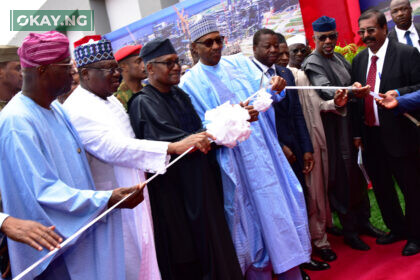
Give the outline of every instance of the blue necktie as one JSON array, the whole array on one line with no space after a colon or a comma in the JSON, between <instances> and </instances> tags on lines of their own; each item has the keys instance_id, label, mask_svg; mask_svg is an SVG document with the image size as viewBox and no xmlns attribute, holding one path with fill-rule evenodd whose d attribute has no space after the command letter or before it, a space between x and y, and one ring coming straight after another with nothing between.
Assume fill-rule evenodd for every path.
<instances>
[{"instance_id":1,"label":"blue necktie","mask_svg":"<svg viewBox=\"0 0 420 280\"><path fill-rule=\"evenodd\" d=\"M274 76L275 74L275 73L274 69L270 68L269 68L266 73L267 73L270 78Z\"/></svg>"},{"instance_id":2,"label":"blue necktie","mask_svg":"<svg viewBox=\"0 0 420 280\"><path fill-rule=\"evenodd\" d=\"M407 45L413 46L413 43L410 37L410 33L411 33L408 29L405 33L405 35L404 35L406 39L407 43Z\"/></svg>"}]
</instances>

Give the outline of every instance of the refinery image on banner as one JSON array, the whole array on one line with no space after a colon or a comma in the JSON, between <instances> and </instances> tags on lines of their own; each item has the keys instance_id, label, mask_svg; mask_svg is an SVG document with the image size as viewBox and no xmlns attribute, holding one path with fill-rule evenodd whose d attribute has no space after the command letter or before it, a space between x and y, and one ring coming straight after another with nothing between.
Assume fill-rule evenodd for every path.
<instances>
[{"instance_id":1,"label":"refinery image on banner","mask_svg":"<svg viewBox=\"0 0 420 280\"><path fill-rule=\"evenodd\" d=\"M241 51L246 55L252 55L252 36L259 28L269 28L286 36L286 38L299 33L304 33L304 29L298 0L186 0L155 13L104 36L112 42L113 49L117 50L126 45L143 44L159 36L169 38L175 47L183 64L192 64L189 49L190 38L188 24L194 21L198 14L212 17L216 20L221 32L225 37L224 55L233 54Z\"/></svg>"}]
</instances>

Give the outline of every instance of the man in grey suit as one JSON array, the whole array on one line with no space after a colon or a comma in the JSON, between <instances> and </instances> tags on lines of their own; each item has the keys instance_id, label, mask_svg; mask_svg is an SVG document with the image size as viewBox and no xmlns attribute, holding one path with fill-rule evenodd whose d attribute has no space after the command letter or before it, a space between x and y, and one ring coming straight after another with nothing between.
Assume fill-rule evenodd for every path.
<instances>
[{"instance_id":1,"label":"man in grey suit","mask_svg":"<svg viewBox=\"0 0 420 280\"><path fill-rule=\"evenodd\" d=\"M388 37L391 39L399 41L401 43L409 45L415 47L420 51L420 23L414 23L412 20L412 8L409 0L392 0L390 4L390 10L392 18L396 25L394 29L390 31Z\"/></svg>"}]
</instances>

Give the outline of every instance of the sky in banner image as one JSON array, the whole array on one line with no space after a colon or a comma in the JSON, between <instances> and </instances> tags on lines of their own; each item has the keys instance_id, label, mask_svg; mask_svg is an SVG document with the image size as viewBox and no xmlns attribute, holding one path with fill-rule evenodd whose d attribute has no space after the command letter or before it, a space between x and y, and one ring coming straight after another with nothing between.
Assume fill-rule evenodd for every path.
<instances>
[{"instance_id":1,"label":"sky in banner image","mask_svg":"<svg viewBox=\"0 0 420 280\"><path fill-rule=\"evenodd\" d=\"M161 36L169 38L174 45L183 64L190 64L191 60L188 45L190 40L188 27L190 22L194 21L198 14L215 17L222 34L227 38L223 54L233 54L241 51L248 55L252 55L252 36L259 29L264 27L272 29L283 34L287 37L300 33L304 33L303 24L298 0L186 0L158 12L117 30L105 35L112 43L113 49L117 50L126 45L139 44L143 45L154 38Z\"/></svg>"}]
</instances>

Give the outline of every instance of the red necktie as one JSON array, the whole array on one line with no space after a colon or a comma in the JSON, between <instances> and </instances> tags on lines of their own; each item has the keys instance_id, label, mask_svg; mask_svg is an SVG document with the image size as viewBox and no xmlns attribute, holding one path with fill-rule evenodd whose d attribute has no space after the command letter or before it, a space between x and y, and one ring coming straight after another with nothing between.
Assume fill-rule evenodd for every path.
<instances>
[{"instance_id":1,"label":"red necktie","mask_svg":"<svg viewBox=\"0 0 420 280\"><path fill-rule=\"evenodd\" d=\"M373 105L374 100L372 96L370 94L365 97L364 101L365 115L365 122L367 126L374 126L375 124L374 103ZM367 85L370 85L371 91L374 91L375 87L377 68L376 61L377 63L378 57L376 56L372 56L371 59L371 63L368 74L367 79Z\"/></svg>"}]
</instances>

